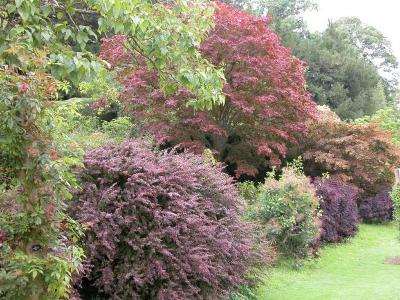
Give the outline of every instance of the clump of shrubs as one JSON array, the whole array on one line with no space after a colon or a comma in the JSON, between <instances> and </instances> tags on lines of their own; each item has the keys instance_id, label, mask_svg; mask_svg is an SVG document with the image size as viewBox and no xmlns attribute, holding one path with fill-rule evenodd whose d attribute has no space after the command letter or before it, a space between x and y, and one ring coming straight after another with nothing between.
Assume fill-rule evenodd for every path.
<instances>
[{"instance_id":1,"label":"clump of shrubs","mask_svg":"<svg viewBox=\"0 0 400 300\"><path fill-rule=\"evenodd\" d=\"M366 198L375 195L381 191L383 187L391 186L394 182L393 167L399 165L400 161L400 149L393 143L391 133L382 130L375 124L358 124L339 121L326 115L322 118L311 122L308 127L309 131L301 143L291 149L292 153L290 156L294 157L301 154L304 159L304 164L305 174L314 178L320 176L324 173L328 173L344 182L354 185L362 193L361 198Z\"/></svg>"},{"instance_id":2,"label":"clump of shrubs","mask_svg":"<svg viewBox=\"0 0 400 300\"><path fill-rule=\"evenodd\" d=\"M390 189L386 188L374 196L368 198L359 203L359 213L364 222L373 223L383 223L388 222L392 220L393 214L393 203L390 194Z\"/></svg>"},{"instance_id":3,"label":"clump of shrubs","mask_svg":"<svg viewBox=\"0 0 400 300\"><path fill-rule=\"evenodd\" d=\"M88 152L84 160L84 168L80 175L81 190L75 192L76 204L72 209L72 215L88 229L86 239L87 257L93 266L88 278L99 291L112 299L220 299L249 283L250 279L246 276L251 267L258 266L268 260L268 249L264 249L263 255L255 248L251 226L241 221L239 217L239 205L240 197L230 177L222 172L221 167L203 163L203 157L187 153L179 154L154 151L144 140L127 141L120 145L110 145Z\"/></svg>"},{"instance_id":4,"label":"clump of shrubs","mask_svg":"<svg viewBox=\"0 0 400 300\"><path fill-rule=\"evenodd\" d=\"M321 223L321 231L320 242L337 242L342 240L345 238L354 236L358 228L358 212L357 201L359 194L355 188L336 179L315 179L314 182L318 197L320 198L320 207L322 211Z\"/></svg>"},{"instance_id":5,"label":"clump of shrubs","mask_svg":"<svg viewBox=\"0 0 400 300\"><path fill-rule=\"evenodd\" d=\"M266 239L274 242L282 254L292 257L296 260L306 258L315 248L318 237L318 198L316 197L314 188L307 177L299 170L293 167L285 167L278 181L275 179L276 175L272 173L266 180L265 184L259 187L259 194L253 205L249 205L250 212L246 214L263 226ZM252 191L246 186L247 191Z\"/></svg>"}]
</instances>

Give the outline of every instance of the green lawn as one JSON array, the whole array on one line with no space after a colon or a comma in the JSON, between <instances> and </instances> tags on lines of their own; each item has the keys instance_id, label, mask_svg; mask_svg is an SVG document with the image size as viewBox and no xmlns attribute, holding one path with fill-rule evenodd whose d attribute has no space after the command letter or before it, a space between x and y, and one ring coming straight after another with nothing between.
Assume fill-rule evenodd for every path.
<instances>
[{"instance_id":1,"label":"green lawn","mask_svg":"<svg viewBox=\"0 0 400 300\"><path fill-rule=\"evenodd\" d=\"M392 225L361 225L360 230L356 237L345 243L328 246L322 249L320 258L307 264L299 271L294 270L283 263L270 272L270 277L263 286L258 289L257 293L258 299L267 300L382 300L396 299L400 300L400 265L390 265L384 263L385 257L392 256L400 256L400 243L398 239L399 234L396 227Z\"/></svg>"}]
</instances>

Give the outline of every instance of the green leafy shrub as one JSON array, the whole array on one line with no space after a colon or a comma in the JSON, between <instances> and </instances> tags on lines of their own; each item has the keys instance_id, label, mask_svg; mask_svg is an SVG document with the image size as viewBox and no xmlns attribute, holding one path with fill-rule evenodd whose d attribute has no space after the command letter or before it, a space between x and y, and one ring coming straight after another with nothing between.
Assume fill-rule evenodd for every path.
<instances>
[{"instance_id":1,"label":"green leafy shrub","mask_svg":"<svg viewBox=\"0 0 400 300\"><path fill-rule=\"evenodd\" d=\"M394 207L393 213L393 217L399 228L400 230L400 187L394 187L391 193L391 198L393 202L393 209Z\"/></svg>"},{"instance_id":2,"label":"green leafy shrub","mask_svg":"<svg viewBox=\"0 0 400 300\"><path fill-rule=\"evenodd\" d=\"M116 142L122 142L132 134L134 129L130 118L128 117L120 117L118 118L113 120L109 122L104 122L102 126L103 131L108 135L108 136L113 137Z\"/></svg>"},{"instance_id":3,"label":"green leafy shrub","mask_svg":"<svg viewBox=\"0 0 400 300\"><path fill-rule=\"evenodd\" d=\"M245 201L250 205L254 204L256 202L259 195L260 191L259 187L254 183L250 181L244 181L246 182L242 182L238 183L238 187L240 194Z\"/></svg>"},{"instance_id":4,"label":"green leafy shrub","mask_svg":"<svg viewBox=\"0 0 400 300\"><path fill-rule=\"evenodd\" d=\"M63 148L59 150L62 156L74 157L81 159L85 151L110 143L120 143L133 134L135 128L129 117L119 117L109 122L105 121L101 123L97 116L87 114L87 109L92 101L82 98L76 98L70 100L61 102L48 111L48 118L52 119L53 126L51 132L54 139L59 142L58 145L61 145L61 140L63 143Z\"/></svg>"},{"instance_id":5,"label":"green leafy shrub","mask_svg":"<svg viewBox=\"0 0 400 300\"><path fill-rule=\"evenodd\" d=\"M82 266L83 249L76 243L79 237L80 226L65 214L65 203L71 196L68 189L74 185L74 177L70 170L70 161L61 156L58 140L52 138L53 119L47 116L56 96L57 86L54 80L41 68L48 64L45 53L25 54L26 63L37 68L25 75L6 65L0 64L0 145L0 170L7 170L5 184L0 184L0 299L33 299L48 300L65 299L69 296L73 273L79 271Z\"/></svg>"},{"instance_id":6,"label":"green leafy shrub","mask_svg":"<svg viewBox=\"0 0 400 300\"><path fill-rule=\"evenodd\" d=\"M279 250L284 254L296 259L305 258L310 254L311 247L317 239L318 227L318 199L315 194L315 191L309 180L299 169L294 166L285 167L278 181L275 178L275 173L271 174L266 181L264 186L260 187L260 194L255 204L250 206L251 216L264 226L265 234L266 238L275 242ZM247 187L246 192L252 191L252 189Z\"/></svg>"}]
</instances>

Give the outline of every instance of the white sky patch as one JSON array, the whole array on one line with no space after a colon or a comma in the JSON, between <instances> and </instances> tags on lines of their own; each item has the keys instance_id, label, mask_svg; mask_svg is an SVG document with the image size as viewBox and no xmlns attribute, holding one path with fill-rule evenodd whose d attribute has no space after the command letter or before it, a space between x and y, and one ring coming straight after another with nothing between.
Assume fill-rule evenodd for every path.
<instances>
[{"instance_id":1,"label":"white sky patch","mask_svg":"<svg viewBox=\"0 0 400 300\"><path fill-rule=\"evenodd\" d=\"M342 17L349 17L354 16L359 18L362 22L373 26L383 33L391 42L394 53L400 62L400 0L318 0L314 1L318 3L319 9L317 12L310 12L305 14L305 19L312 30L318 31L322 31L327 27L328 19L334 21Z\"/></svg>"}]
</instances>

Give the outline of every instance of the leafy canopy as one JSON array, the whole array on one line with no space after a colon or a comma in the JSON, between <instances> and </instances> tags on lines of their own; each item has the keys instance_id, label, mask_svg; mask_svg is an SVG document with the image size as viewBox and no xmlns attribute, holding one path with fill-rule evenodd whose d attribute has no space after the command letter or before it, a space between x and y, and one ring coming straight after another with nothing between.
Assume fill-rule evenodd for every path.
<instances>
[{"instance_id":1,"label":"leafy canopy","mask_svg":"<svg viewBox=\"0 0 400 300\"><path fill-rule=\"evenodd\" d=\"M297 147L293 148L293 158L302 153L305 163L305 173L313 177L321 176L325 172L340 180L354 185L362 193L362 197L374 196L375 194L392 185L394 181L393 171L400 161L400 155L398 147L393 143L390 133L379 129L376 124L369 124L363 125L352 123L342 122L338 120L326 119L321 119L309 125L309 133Z\"/></svg>"},{"instance_id":2,"label":"leafy canopy","mask_svg":"<svg viewBox=\"0 0 400 300\"><path fill-rule=\"evenodd\" d=\"M104 34L126 34L126 47L144 57L148 66L160 72L160 84L165 92L170 93L180 87L185 87L197 95L196 101L190 103L197 109L209 108L213 104L223 103L222 87L223 73L202 58L198 50L200 43L212 26L213 6L208 1L190 0L179 0L169 4L161 2L120 0L52 1L29 0L25 1L17 0L1 7L0 58L10 65L16 65L24 71L30 68L24 61L24 52L28 51L33 52L37 49L46 49L50 58L48 67L51 74L60 80L68 80L76 86L83 80L91 81L101 69L103 65L94 55L99 37Z\"/></svg>"},{"instance_id":3,"label":"leafy canopy","mask_svg":"<svg viewBox=\"0 0 400 300\"><path fill-rule=\"evenodd\" d=\"M305 120L314 117L317 108L305 90L304 67L302 62L292 56L289 50L280 45L279 37L267 27L265 20L234 9L224 4L220 4L216 11L215 20L215 28L201 45L201 50L204 57L217 66L223 67L226 80L223 90L226 96L226 103L219 105L214 105L209 112L195 112L185 104L195 95L186 90L180 90L171 96L165 96L158 83L158 73L148 69L145 65L141 64L130 69L125 68L123 82L125 89L121 96L125 104L125 111L132 114L151 133L156 137L156 141L160 144L170 143L202 152L205 147L213 150L218 159L236 166L236 175L245 174L255 175L258 171L257 167L280 164L280 158L285 156L287 143L306 131ZM118 42L119 36L104 42L101 55L105 57L116 57L109 54ZM123 61L125 56L117 55Z\"/></svg>"},{"instance_id":4,"label":"leafy canopy","mask_svg":"<svg viewBox=\"0 0 400 300\"><path fill-rule=\"evenodd\" d=\"M262 15L266 13L272 17L271 28L281 36L283 45L292 48L295 56L305 61L308 66L307 76L308 90L313 94L313 98L319 105L329 105L342 119L353 119L372 114L395 101L398 81L397 61L395 57L389 40L378 30L372 26L365 24L355 17L343 18L329 24L328 29L321 33L312 33L307 26L303 16L304 12L318 8L313 0L244 0L240 1L230 0L239 6Z\"/></svg>"}]
</instances>

